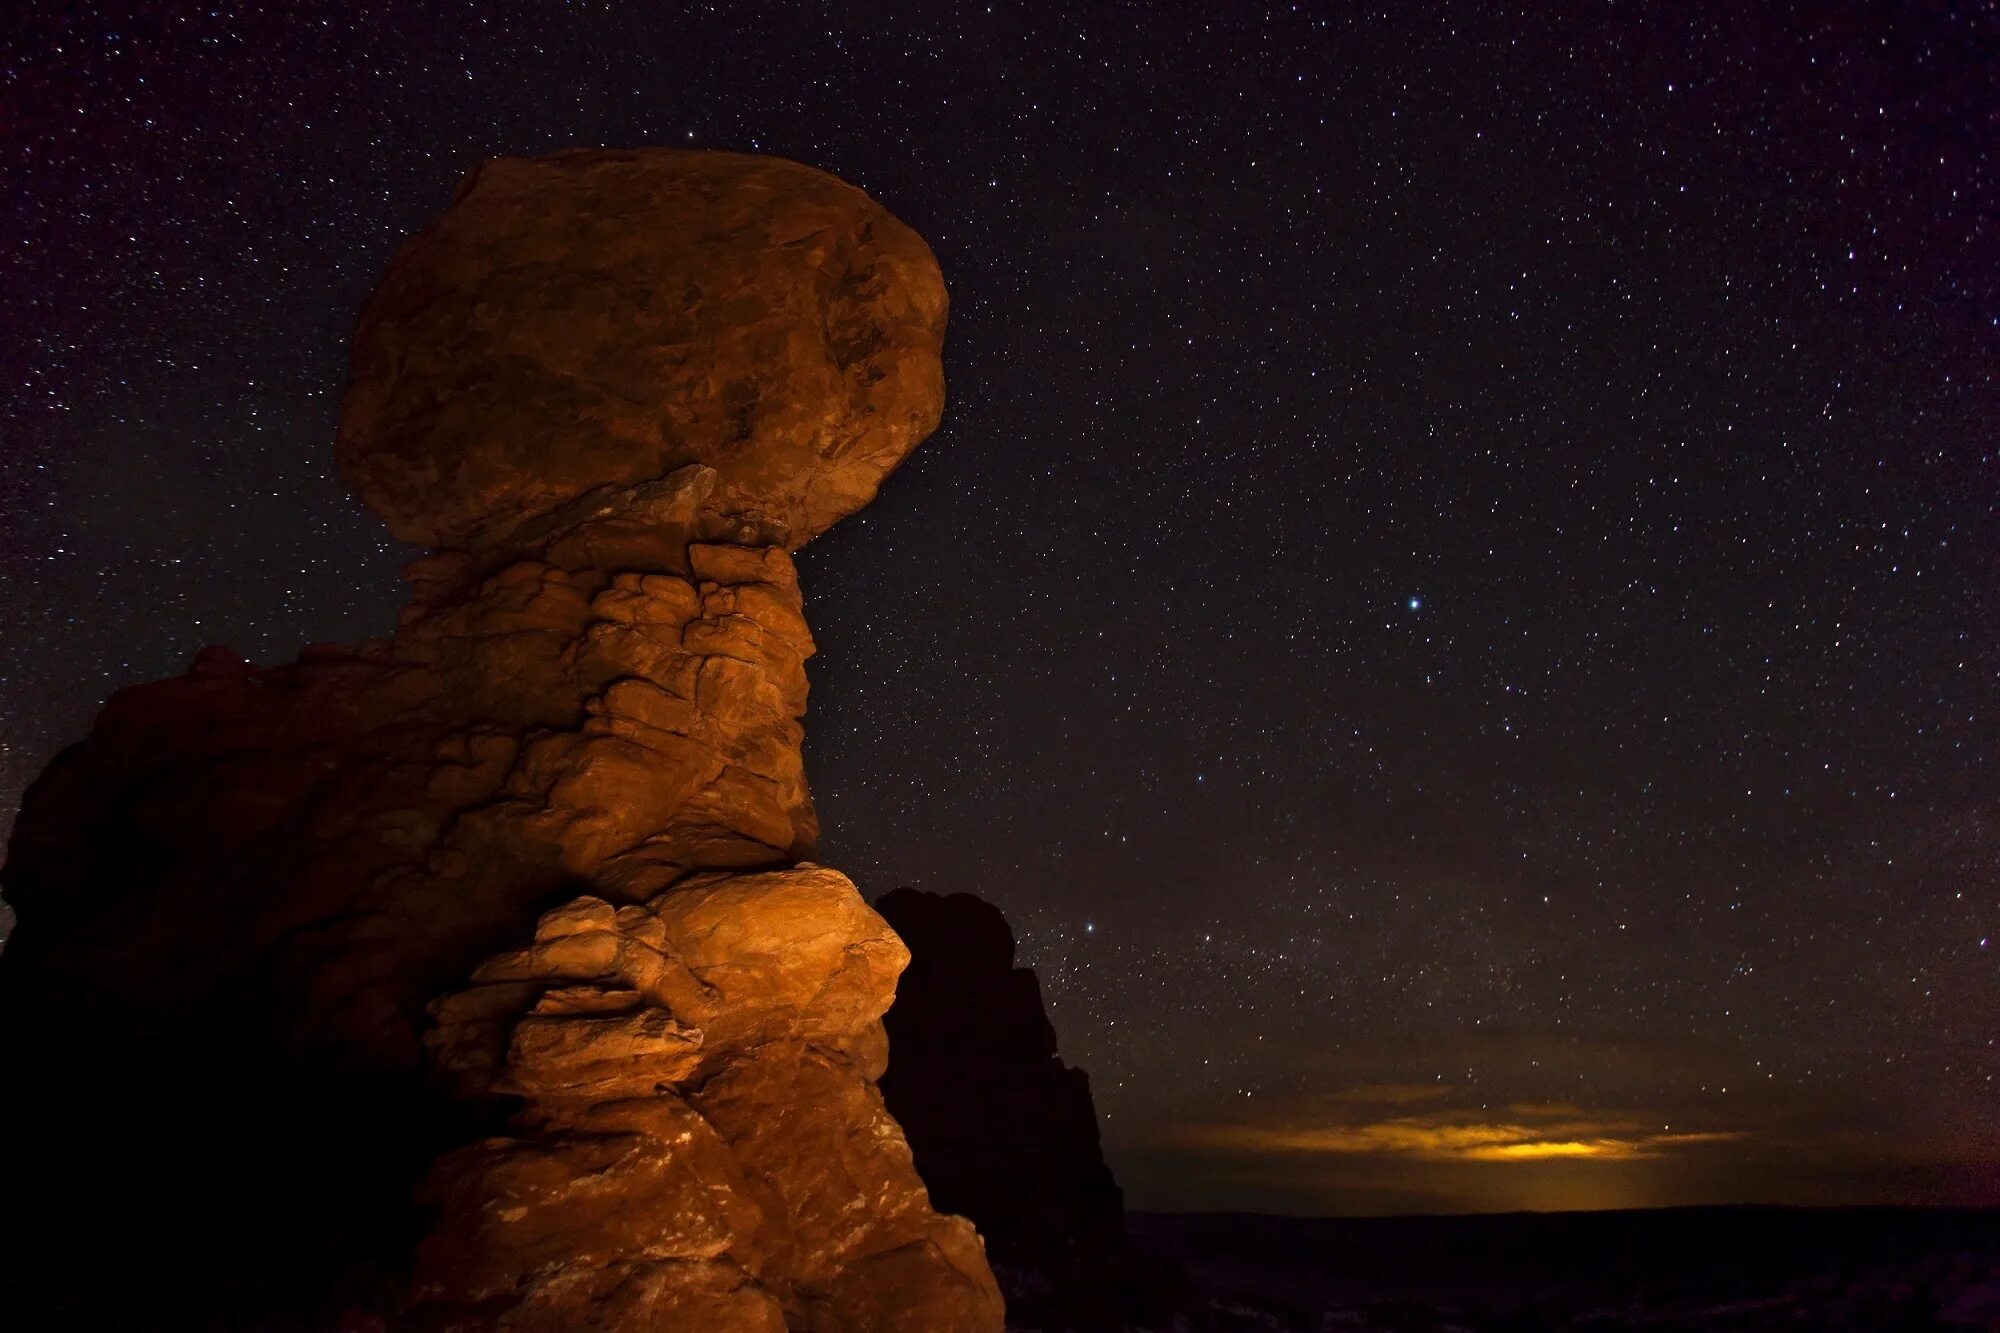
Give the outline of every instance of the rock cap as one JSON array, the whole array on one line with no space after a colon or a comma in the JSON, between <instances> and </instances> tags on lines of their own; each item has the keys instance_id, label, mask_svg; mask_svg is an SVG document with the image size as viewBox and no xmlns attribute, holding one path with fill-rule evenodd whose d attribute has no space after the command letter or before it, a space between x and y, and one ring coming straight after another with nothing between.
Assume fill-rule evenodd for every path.
<instances>
[{"instance_id":1,"label":"rock cap","mask_svg":"<svg viewBox=\"0 0 2000 1333\"><path fill-rule=\"evenodd\" d=\"M342 473L400 540L431 547L505 546L516 529L600 487L646 484L696 462L716 470L713 511L758 530L768 542L795 548L871 499L882 479L937 425L944 397L940 355L947 304L939 267L923 240L860 190L823 172L781 159L718 152L572 150L543 157L491 159L469 174L450 209L402 247L361 313L336 448Z\"/></svg>"}]
</instances>

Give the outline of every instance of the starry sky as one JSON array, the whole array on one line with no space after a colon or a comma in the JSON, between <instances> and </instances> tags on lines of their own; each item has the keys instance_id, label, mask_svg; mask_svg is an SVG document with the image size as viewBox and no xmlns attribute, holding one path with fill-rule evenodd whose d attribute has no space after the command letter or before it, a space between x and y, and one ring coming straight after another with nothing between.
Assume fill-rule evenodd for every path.
<instances>
[{"instance_id":1,"label":"starry sky","mask_svg":"<svg viewBox=\"0 0 2000 1333\"><path fill-rule=\"evenodd\" d=\"M209 642L267 661L392 624L405 551L343 490L330 461L352 318L392 251L484 156L647 143L776 152L866 187L931 241L954 295L946 422L866 510L801 556L818 641L808 753L830 862L875 894L900 885L980 893L1010 914L1071 1059L1091 1071L1109 1154L1134 1206L1346 1213L1636 1206L1703 1201L2000 1203L2000 606L2000 199L2000 18L1988 4L489 5L350 3L36 6L4 35L0 317L0 814L117 686L178 671Z\"/></svg>"}]
</instances>

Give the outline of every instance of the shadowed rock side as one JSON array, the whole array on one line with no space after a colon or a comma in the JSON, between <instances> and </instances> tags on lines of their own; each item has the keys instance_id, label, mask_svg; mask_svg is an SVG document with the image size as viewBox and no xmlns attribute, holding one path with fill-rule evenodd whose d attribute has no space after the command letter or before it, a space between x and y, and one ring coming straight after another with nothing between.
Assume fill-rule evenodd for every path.
<instances>
[{"instance_id":1,"label":"shadowed rock side","mask_svg":"<svg viewBox=\"0 0 2000 1333\"><path fill-rule=\"evenodd\" d=\"M1122 1195L1101 1154L1096 1115L1085 1072L1062 1064L1034 972L1014 966L1015 938L1000 911L976 896L897 889L877 899L876 908L908 945L912 959L885 1020L891 1057L880 1087L891 1111L903 1128L936 1206L963 1214L975 1222L1009 1291L1010 1322L1041 1329L1113 1329L1173 1312L1182 1295L1179 1275L1134 1254L1124 1241Z\"/></svg>"},{"instance_id":2,"label":"shadowed rock side","mask_svg":"<svg viewBox=\"0 0 2000 1333\"><path fill-rule=\"evenodd\" d=\"M414 596L393 636L263 669L211 648L185 677L125 689L28 793L0 879L20 922L0 962L0 1014L8 1045L5 1307L17 1327L773 1330L999 1329L1000 1299L972 1226L934 1211L875 1086L887 1053L880 1023L907 952L842 875L809 863L817 831L800 759L809 635L789 550L861 504L938 419L945 292L924 243L856 189L795 164L731 154L581 152L486 164L440 221L406 245L362 316L339 447L344 472L399 535L441 548L408 570Z\"/></svg>"}]
</instances>

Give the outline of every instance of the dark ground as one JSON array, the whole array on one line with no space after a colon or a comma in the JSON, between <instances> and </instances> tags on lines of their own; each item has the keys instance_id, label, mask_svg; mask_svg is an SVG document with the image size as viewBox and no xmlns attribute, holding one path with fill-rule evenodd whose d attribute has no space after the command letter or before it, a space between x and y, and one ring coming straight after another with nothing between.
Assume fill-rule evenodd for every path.
<instances>
[{"instance_id":1,"label":"dark ground","mask_svg":"<svg viewBox=\"0 0 2000 1333\"><path fill-rule=\"evenodd\" d=\"M1205 1327L1212 1330L1408 1331L1589 1329L1610 1333L1620 1330L1915 1329L2000 1329L2000 1211L1890 1208L1800 1209L1751 1207L1615 1212L1353 1219L1309 1219L1229 1214L1135 1214L1128 1222L1138 1248L1183 1263L1203 1296Z\"/></svg>"}]
</instances>

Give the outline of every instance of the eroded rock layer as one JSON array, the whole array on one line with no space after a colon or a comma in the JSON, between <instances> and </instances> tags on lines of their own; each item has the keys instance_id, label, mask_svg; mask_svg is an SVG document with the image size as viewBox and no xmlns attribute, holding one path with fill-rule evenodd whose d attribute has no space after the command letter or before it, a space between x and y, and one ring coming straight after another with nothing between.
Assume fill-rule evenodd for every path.
<instances>
[{"instance_id":1,"label":"eroded rock layer","mask_svg":"<svg viewBox=\"0 0 2000 1333\"><path fill-rule=\"evenodd\" d=\"M30 1327L387 1327L422 1329L997 1330L1000 1301L973 1228L933 1210L875 1086L903 946L839 873L809 864L817 831L800 756L810 638L789 550L865 501L938 419L944 290L923 242L857 190L793 163L720 154L637 151L497 162L476 172L449 213L405 247L362 317L339 451L345 472L398 534L439 548L409 569L414 597L392 637L260 669L210 649L185 677L124 690L28 793L1 879L20 923L0 962L0 1013L9 1043L7 1307ZM120 1281L91 1280L113 1254Z\"/></svg>"}]
</instances>

